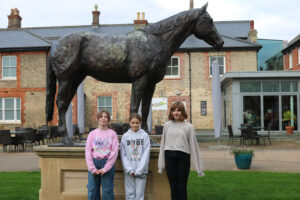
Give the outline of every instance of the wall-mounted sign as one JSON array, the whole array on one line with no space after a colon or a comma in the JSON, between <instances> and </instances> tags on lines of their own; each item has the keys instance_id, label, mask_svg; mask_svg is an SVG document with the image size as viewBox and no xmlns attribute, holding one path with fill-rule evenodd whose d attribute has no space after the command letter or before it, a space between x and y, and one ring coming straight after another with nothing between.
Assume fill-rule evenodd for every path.
<instances>
[{"instance_id":1,"label":"wall-mounted sign","mask_svg":"<svg viewBox=\"0 0 300 200\"><path fill-rule=\"evenodd\" d=\"M206 116L207 114L207 102L205 101L201 101L201 116Z\"/></svg>"},{"instance_id":2,"label":"wall-mounted sign","mask_svg":"<svg viewBox=\"0 0 300 200\"><path fill-rule=\"evenodd\" d=\"M168 110L168 99L166 98L152 98L152 110Z\"/></svg>"}]
</instances>

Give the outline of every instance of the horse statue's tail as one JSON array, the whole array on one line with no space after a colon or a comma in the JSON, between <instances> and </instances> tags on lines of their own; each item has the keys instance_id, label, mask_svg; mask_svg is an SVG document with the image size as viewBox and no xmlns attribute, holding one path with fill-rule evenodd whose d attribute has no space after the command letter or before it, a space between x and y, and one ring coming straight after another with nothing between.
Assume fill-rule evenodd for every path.
<instances>
[{"instance_id":1,"label":"horse statue's tail","mask_svg":"<svg viewBox=\"0 0 300 200\"><path fill-rule=\"evenodd\" d=\"M56 91L56 76L52 68L51 61L51 52L52 52L51 50L49 54L47 57L46 77L46 116L46 120L47 122L51 121L53 117L54 107L54 103Z\"/></svg>"}]
</instances>

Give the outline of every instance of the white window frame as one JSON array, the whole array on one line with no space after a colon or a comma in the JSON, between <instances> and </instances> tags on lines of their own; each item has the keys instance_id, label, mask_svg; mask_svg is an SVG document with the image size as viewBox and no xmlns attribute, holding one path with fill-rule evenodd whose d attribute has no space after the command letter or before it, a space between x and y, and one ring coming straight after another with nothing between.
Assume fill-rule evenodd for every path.
<instances>
[{"instance_id":1,"label":"white window frame","mask_svg":"<svg viewBox=\"0 0 300 200\"><path fill-rule=\"evenodd\" d=\"M170 63L171 63L173 58L177 58L178 62L178 67L177 65L178 69L178 74L176 75L167 75L166 73L165 78L169 79L167 78L180 78L180 57L178 56L172 56L170 59ZM167 66L167 68L169 67L173 68L171 67L175 67L176 66L172 66L172 63L171 66Z\"/></svg>"},{"instance_id":2,"label":"white window frame","mask_svg":"<svg viewBox=\"0 0 300 200\"><path fill-rule=\"evenodd\" d=\"M210 56L209 59L209 77L212 77L212 69L211 71L212 68L211 63L211 59L214 57L223 57L223 64L224 62L223 70L223 74L220 74L220 76L224 75L226 71L226 61L225 56ZM220 64L219 62L219 66L220 68Z\"/></svg>"},{"instance_id":3,"label":"white window frame","mask_svg":"<svg viewBox=\"0 0 300 200\"><path fill-rule=\"evenodd\" d=\"M2 79L7 80L16 80L16 76L6 77L4 75L4 68L15 68L16 71L17 69L17 56L13 55L8 55L10 56L2 56L2 76L1 74ZM6 57L15 57L16 61L16 65L14 66L9 66L11 65L7 66L4 66L4 58Z\"/></svg>"},{"instance_id":4,"label":"white window frame","mask_svg":"<svg viewBox=\"0 0 300 200\"><path fill-rule=\"evenodd\" d=\"M111 110L110 115L112 116L110 116L112 120L113 105L112 96L98 96L97 99L97 110L98 112L103 109L100 109L100 107L105 109L102 110L106 110L106 108L111 108ZM99 104L99 99L102 98L106 98L108 97L112 98L111 99L111 106L105 106L107 105L101 106ZM106 99L105 99L105 103L106 101Z\"/></svg>"},{"instance_id":5,"label":"white window frame","mask_svg":"<svg viewBox=\"0 0 300 200\"><path fill-rule=\"evenodd\" d=\"M298 64L300 64L300 47L298 47Z\"/></svg>"},{"instance_id":6,"label":"white window frame","mask_svg":"<svg viewBox=\"0 0 300 200\"><path fill-rule=\"evenodd\" d=\"M290 70L293 66L292 67L293 62L292 64L293 61L292 56L292 52L289 52L289 68Z\"/></svg>"},{"instance_id":7,"label":"white window frame","mask_svg":"<svg viewBox=\"0 0 300 200\"><path fill-rule=\"evenodd\" d=\"M0 114L2 114L2 119L0 119L0 122L9 123L21 123L21 100L20 98L0 98L3 101L1 102L0 103L2 103L2 108L0 110L3 112L1 113ZM7 109L5 107L5 100L8 99L13 99L14 101L14 109L13 107L14 114L14 119L12 120L5 120L5 112ZM17 109L17 100L19 99L20 102L19 109ZM19 119L17 119L17 111L19 111L19 115L20 113Z\"/></svg>"}]
</instances>

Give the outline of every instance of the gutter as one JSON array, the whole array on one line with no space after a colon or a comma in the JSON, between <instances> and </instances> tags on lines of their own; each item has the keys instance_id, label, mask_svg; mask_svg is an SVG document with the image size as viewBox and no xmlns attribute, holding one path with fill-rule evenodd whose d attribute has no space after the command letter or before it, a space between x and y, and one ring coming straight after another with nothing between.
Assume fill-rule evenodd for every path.
<instances>
[{"instance_id":1,"label":"gutter","mask_svg":"<svg viewBox=\"0 0 300 200\"><path fill-rule=\"evenodd\" d=\"M189 51L186 53L188 53L189 61L189 93L190 109L190 122L192 125L192 91L191 87L192 89L192 85L191 70L191 55Z\"/></svg>"}]
</instances>

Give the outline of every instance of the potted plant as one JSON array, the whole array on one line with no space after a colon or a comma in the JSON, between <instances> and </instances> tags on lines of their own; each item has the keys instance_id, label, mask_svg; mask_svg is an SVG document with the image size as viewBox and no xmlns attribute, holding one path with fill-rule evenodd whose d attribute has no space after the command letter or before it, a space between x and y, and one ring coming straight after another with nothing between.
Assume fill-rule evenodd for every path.
<instances>
[{"instance_id":1,"label":"potted plant","mask_svg":"<svg viewBox=\"0 0 300 200\"><path fill-rule=\"evenodd\" d=\"M155 132L156 135L161 135L163 131L163 126L161 124L161 120L159 116L157 120L156 119Z\"/></svg>"},{"instance_id":2,"label":"potted plant","mask_svg":"<svg viewBox=\"0 0 300 200\"><path fill-rule=\"evenodd\" d=\"M233 148L232 147L231 152L234 156L236 165L238 169L249 169L251 165L253 156L254 156L254 151L253 149L237 148Z\"/></svg>"},{"instance_id":3,"label":"potted plant","mask_svg":"<svg viewBox=\"0 0 300 200\"><path fill-rule=\"evenodd\" d=\"M293 134L294 128L294 126L291 126L292 119L295 123L297 118L296 115L294 113L289 110L288 110L283 113L283 117L282 121L286 121L288 122L288 126L285 126L285 127L287 134Z\"/></svg>"}]
</instances>

